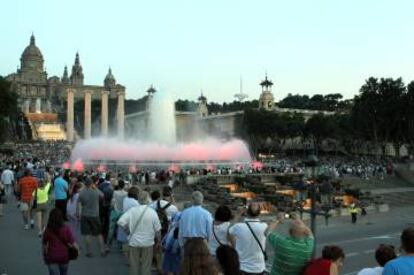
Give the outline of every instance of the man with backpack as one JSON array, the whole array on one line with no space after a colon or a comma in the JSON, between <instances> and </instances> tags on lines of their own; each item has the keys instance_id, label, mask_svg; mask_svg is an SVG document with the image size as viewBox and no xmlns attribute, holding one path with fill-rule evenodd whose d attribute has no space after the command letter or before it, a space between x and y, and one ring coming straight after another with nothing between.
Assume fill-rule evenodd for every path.
<instances>
[{"instance_id":1,"label":"man with backpack","mask_svg":"<svg viewBox=\"0 0 414 275\"><path fill-rule=\"evenodd\" d=\"M177 207L172 204L173 201L171 189L167 186L163 188L163 199L161 199L160 192L156 190L151 193L152 202L151 206L156 212L160 221L161 227L161 240L168 232L170 222L172 218L178 211ZM154 260L158 271L161 272L161 257L162 251L159 249L154 249Z\"/></svg>"}]
</instances>

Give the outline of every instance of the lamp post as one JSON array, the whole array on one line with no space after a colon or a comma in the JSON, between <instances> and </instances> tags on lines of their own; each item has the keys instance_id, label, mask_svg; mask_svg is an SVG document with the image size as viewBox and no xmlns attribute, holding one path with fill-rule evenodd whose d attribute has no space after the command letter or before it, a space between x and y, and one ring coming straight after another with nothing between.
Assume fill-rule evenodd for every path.
<instances>
[{"instance_id":1,"label":"lamp post","mask_svg":"<svg viewBox=\"0 0 414 275\"><path fill-rule=\"evenodd\" d=\"M314 244L312 256L314 257L316 252L316 217L318 213L317 214L316 207L316 199L317 187L315 183L315 170L319 163L319 161L316 155L310 154L312 155L309 155L305 163L308 167L311 167L312 171L312 185L310 186L311 204L310 216L311 218L311 229L314 236Z\"/></svg>"},{"instance_id":2,"label":"lamp post","mask_svg":"<svg viewBox=\"0 0 414 275\"><path fill-rule=\"evenodd\" d=\"M307 158L304 163L307 167L311 167L311 172L312 184L306 189L309 191L311 200L311 210L304 210L302 205L299 206L300 215L302 219L303 212L311 214L310 215L311 220L310 223L311 230L314 236L314 245L312 255L313 259L316 254L316 245L317 241L316 234L316 216L324 216L326 225L328 224L329 213L330 207L326 207L322 206L322 211L318 211L316 207L316 202L318 191L319 193L318 187L315 183L316 179L316 169L319 165L319 160L315 155L311 154ZM302 194L301 199L302 201Z\"/></svg>"}]
</instances>

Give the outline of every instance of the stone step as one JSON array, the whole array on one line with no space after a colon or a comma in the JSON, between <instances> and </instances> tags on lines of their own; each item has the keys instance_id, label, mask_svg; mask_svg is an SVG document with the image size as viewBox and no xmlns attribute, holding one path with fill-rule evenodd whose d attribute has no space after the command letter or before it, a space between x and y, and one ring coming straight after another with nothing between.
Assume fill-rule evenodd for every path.
<instances>
[{"instance_id":1,"label":"stone step","mask_svg":"<svg viewBox=\"0 0 414 275\"><path fill-rule=\"evenodd\" d=\"M395 192L384 194L382 196L385 202L389 204L391 206L397 207L401 206L414 205L414 191L409 191L407 192Z\"/></svg>"}]
</instances>

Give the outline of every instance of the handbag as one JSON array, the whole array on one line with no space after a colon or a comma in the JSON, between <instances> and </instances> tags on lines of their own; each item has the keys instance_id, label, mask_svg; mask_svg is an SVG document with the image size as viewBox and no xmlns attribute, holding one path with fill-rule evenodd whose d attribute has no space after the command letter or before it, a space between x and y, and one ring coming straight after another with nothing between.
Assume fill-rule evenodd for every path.
<instances>
[{"instance_id":1,"label":"handbag","mask_svg":"<svg viewBox=\"0 0 414 275\"><path fill-rule=\"evenodd\" d=\"M68 254L68 259L71 260L76 260L78 258L79 254L79 250L73 245L69 243L64 242L58 235L52 233L56 238L58 240L64 245L66 246Z\"/></svg>"},{"instance_id":2,"label":"handbag","mask_svg":"<svg viewBox=\"0 0 414 275\"><path fill-rule=\"evenodd\" d=\"M265 261L267 261L268 257L266 252L263 248L259 240L252 229L249 223L247 221L245 222L252 234L254 238L258 244L264 256Z\"/></svg>"},{"instance_id":3,"label":"handbag","mask_svg":"<svg viewBox=\"0 0 414 275\"><path fill-rule=\"evenodd\" d=\"M0 184L0 204L6 204L7 202L5 190L5 187L4 186Z\"/></svg>"}]
</instances>

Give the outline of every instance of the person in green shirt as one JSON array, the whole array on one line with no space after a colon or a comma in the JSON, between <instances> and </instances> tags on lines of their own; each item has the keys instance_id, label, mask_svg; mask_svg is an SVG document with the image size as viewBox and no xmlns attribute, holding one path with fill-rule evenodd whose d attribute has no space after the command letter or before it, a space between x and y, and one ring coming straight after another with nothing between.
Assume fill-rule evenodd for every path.
<instances>
[{"instance_id":1,"label":"person in green shirt","mask_svg":"<svg viewBox=\"0 0 414 275\"><path fill-rule=\"evenodd\" d=\"M39 231L38 236L41 237L46 226L48 210L49 195L51 186L50 182L46 179L47 180L39 180L39 187L35 190L33 192L33 197L37 199L37 204L36 208L32 209L36 212L36 216L37 226Z\"/></svg>"},{"instance_id":2,"label":"person in green shirt","mask_svg":"<svg viewBox=\"0 0 414 275\"><path fill-rule=\"evenodd\" d=\"M278 221L270 226L269 233L267 238L269 243L274 250L274 258L270 275L296 275L301 274L307 262L311 259L314 243L314 239L311 231L300 219L294 219L290 224L289 231L289 235L285 236L276 231L277 225L283 221L282 219L278 219Z\"/></svg>"}]
</instances>

